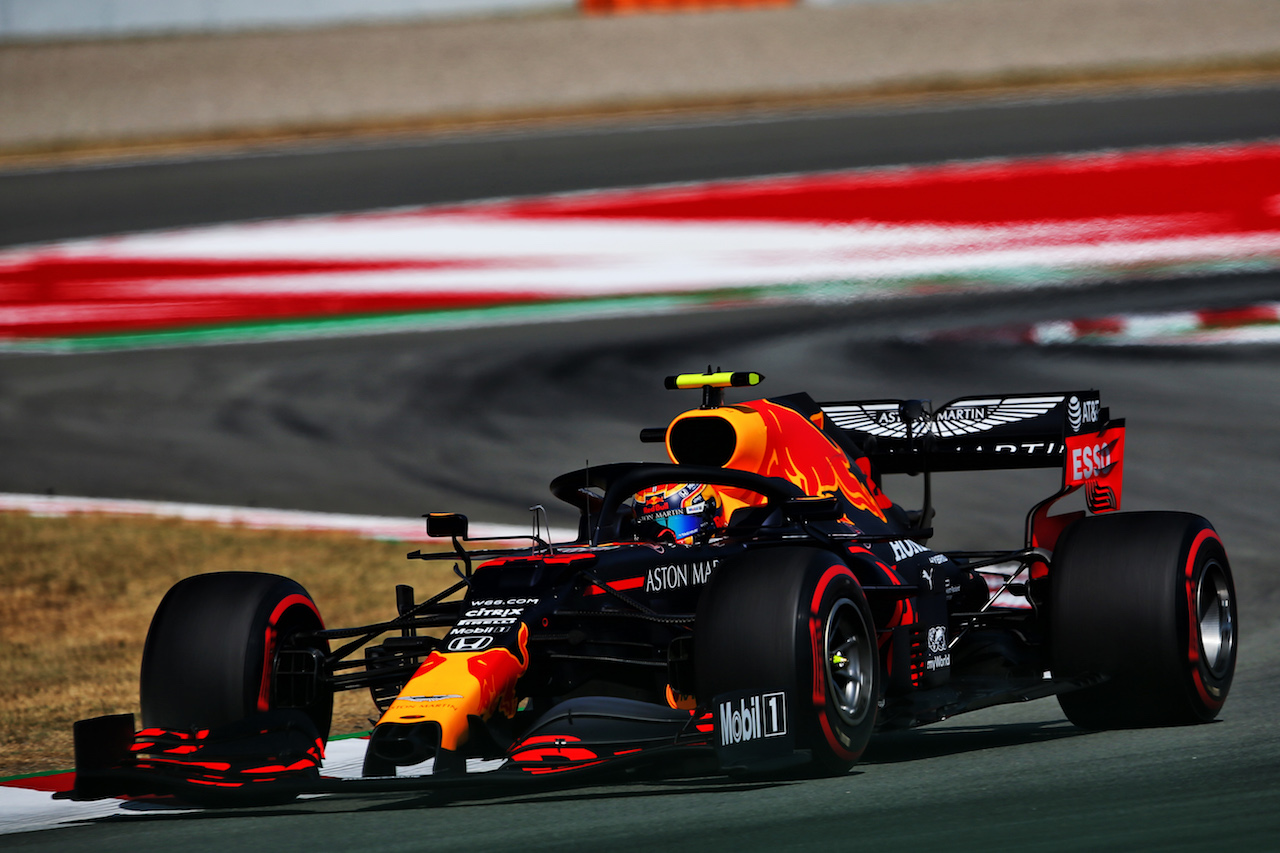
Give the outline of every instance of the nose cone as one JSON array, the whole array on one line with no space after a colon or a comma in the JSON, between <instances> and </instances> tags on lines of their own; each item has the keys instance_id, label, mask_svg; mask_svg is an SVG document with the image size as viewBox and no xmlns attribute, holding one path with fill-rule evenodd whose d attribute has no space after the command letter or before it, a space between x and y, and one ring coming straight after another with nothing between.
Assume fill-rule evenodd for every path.
<instances>
[{"instance_id":1,"label":"nose cone","mask_svg":"<svg viewBox=\"0 0 1280 853\"><path fill-rule=\"evenodd\" d=\"M434 755L439 745L441 730L436 722L422 723L392 723L378 725L369 741L368 751L382 763L394 766L408 766L421 763Z\"/></svg>"},{"instance_id":2,"label":"nose cone","mask_svg":"<svg viewBox=\"0 0 1280 853\"><path fill-rule=\"evenodd\" d=\"M516 709L516 683L528 667L528 626L521 623L517 637L518 651L500 647L478 652L432 653L422 664L377 724L370 745L371 754L394 766L404 766L421 762L438 751L459 754L467 741L472 720L487 721L495 712L507 717L514 716Z\"/></svg>"}]
</instances>

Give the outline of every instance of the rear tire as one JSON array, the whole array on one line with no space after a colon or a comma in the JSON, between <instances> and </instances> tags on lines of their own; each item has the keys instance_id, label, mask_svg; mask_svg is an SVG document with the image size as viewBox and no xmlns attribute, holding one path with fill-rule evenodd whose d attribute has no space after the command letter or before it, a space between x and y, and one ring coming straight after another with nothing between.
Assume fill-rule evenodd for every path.
<instances>
[{"instance_id":1,"label":"rear tire","mask_svg":"<svg viewBox=\"0 0 1280 853\"><path fill-rule=\"evenodd\" d=\"M864 593L850 569L831 553L807 548L781 548L751 554L741 561L719 569L704 592L698 607L695 641L695 675L699 700L709 703L716 695L739 690L787 689L795 701L797 748L811 750L815 770L829 774L844 774L862 755L874 727L880 690L880 664L873 621Z\"/></svg>"},{"instance_id":2,"label":"rear tire","mask_svg":"<svg viewBox=\"0 0 1280 853\"><path fill-rule=\"evenodd\" d=\"M1058 696L1067 718L1084 729L1103 729L1192 724L1213 720L1229 693L1236 661L1238 619L1233 581L1224 547L1208 521L1196 515L1168 512L1144 512L1090 517L1065 530L1053 559L1051 617L1053 671L1056 676L1102 675L1106 682Z\"/></svg>"},{"instance_id":3,"label":"rear tire","mask_svg":"<svg viewBox=\"0 0 1280 853\"><path fill-rule=\"evenodd\" d=\"M148 632L141 667L141 707L144 726L181 730L222 726L278 707L277 685L272 680L272 665L278 649L292 646L296 633L324 628L318 609L304 588L292 579L270 574L229 572L191 576L174 585L160 602ZM309 716L322 737L327 739L331 722L333 698L332 689L320 684L313 701L301 710ZM328 653L328 642L312 640L307 646Z\"/></svg>"}]
</instances>

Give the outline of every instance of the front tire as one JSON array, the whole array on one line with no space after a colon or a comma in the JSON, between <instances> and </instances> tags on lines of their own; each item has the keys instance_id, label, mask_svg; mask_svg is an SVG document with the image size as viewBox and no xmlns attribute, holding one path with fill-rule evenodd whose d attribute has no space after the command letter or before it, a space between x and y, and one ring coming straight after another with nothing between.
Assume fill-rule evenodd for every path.
<instances>
[{"instance_id":1,"label":"front tire","mask_svg":"<svg viewBox=\"0 0 1280 853\"><path fill-rule=\"evenodd\" d=\"M794 698L798 718L796 747L811 750L815 769L828 774L844 774L862 755L874 727L880 688L880 666L874 626L865 595L849 567L828 552L802 548L781 548L750 554L741 561L718 570L699 601L695 642L695 675L700 701L709 702L717 695L739 690L786 689Z\"/></svg>"},{"instance_id":2,"label":"front tire","mask_svg":"<svg viewBox=\"0 0 1280 853\"><path fill-rule=\"evenodd\" d=\"M1067 719L1086 729L1103 729L1192 724L1214 720L1226 700L1234 673L1238 636L1238 618L1234 587L1225 549L1210 523L1197 515L1168 512L1143 512L1085 518L1065 531L1054 556L1051 574L1051 619L1053 672L1057 676L1104 676L1103 683L1058 696Z\"/></svg>"},{"instance_id":3,"label":"front tire","mask_svg":"<svg viewBox=\"0 0 1280 853\"><path fill-rule=\"evenodd\" d=\"M157 608L146 639L141 668L141 707L144 726L180 730L218 727L281 707L279 686L273 678L273 661L281 648L313 648L327 654L328 641L308 641L305 645L294 639L300 633L324 628L319 612L306 590L294 580L272 574L228 572L191 576L172 586ZM318 683L312 699L299 709L311 718L322 738L328 737L332 715L333 691Z\"/></svg>"}]
</instances>

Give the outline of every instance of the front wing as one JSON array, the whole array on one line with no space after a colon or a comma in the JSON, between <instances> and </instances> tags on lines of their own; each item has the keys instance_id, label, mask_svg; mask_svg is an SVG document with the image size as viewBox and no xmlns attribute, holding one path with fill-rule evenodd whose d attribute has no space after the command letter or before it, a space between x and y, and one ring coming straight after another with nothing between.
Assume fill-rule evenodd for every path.
<instances>
[{"instance_id":1,"label":"front wing","mask_svg":"<svg viewBox=\"0 0 1280 853\"><path fill-rule=\"evenodd\" d=\"M78 801L127 796L164 795L200 806L227 807L285 803L301 795L443 790L454 794L493 793L570 784L641 767L664 773L716 772L717 725L709 711L679 711L638 701L588 696L565 702L551 709L497 761L474 762L467 772L420 772L416 775L361 778L338 778L322 774L322 743L305 716L291 712L271 712L220 729L186 732L147 729L134 733L132 714L94 718L75 724L76 778L74 790L57 796Z\"/></svg>"}]
</instances>

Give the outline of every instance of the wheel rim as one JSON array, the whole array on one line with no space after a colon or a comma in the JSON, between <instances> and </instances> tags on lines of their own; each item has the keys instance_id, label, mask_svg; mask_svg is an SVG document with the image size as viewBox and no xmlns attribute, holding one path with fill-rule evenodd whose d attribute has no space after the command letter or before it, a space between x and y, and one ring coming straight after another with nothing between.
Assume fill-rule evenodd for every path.
<instances>
[{"instance_id":1,"label":"wheel rim","mask_svg":"<svg viewBox=\"0 0 1280 853\"><path fill-rule=\"evenodd\" d=\"M833 706L842 720L851 725L857 725L864 720L873 703L872 689L876 656L872 634L861 609L850 599L839 599L832 607L827 618L825 648L826 674Z\"/></svg>"},{"instance_id":2,"label":"wheel rim","mask_svg":"<svg viewBox=\"0 0 1280 853\"><path fill-rule=\"evenodd\" d=\"M1217 561L1209 561L1205 566L1198 583L1196 595L1196 609L1202 658L1210 673L1216 677L1222 677L1228 670L1234 654L1235 630L1230 587L1225 570Z\"/></svg>"}]
</instances>

